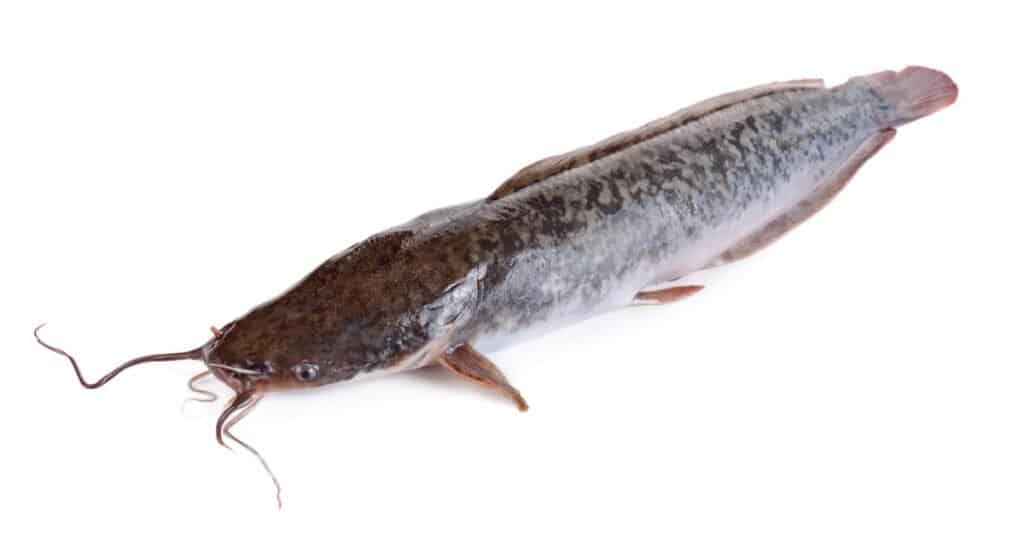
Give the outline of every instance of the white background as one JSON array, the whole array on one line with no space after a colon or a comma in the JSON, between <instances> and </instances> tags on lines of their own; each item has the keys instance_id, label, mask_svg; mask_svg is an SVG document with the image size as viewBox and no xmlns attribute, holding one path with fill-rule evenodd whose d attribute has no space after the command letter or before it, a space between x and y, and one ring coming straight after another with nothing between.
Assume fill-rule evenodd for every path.
<instances>
[{"instance_id":1,"label":"white background","mask_svg":"<svg viewBox=\"0 0 1024 535\"><path fill-rule=\"evenodd\" d=\"M1021 214L1019 18L979 2L906 6L900 2L784 3L669 2L664 4L508 3L508 7L377 2L371 9L334 2L33 2L0 6L0 172L3 233L1 531L101 529L111 534L154 530L188 534L217 526L235 533L594 533L1020 533L1024 528L1024 369L1021 358ZM197 363L153 365L128 371L100 391L80 390L66 361L34 345L30 329L47 320L46 337L78 355L90 379L134 355L191 348L205 341L207 325L224 323L291 285L323 259L378 230L435 207L484 196L521 165L637 125L715 94L777 80L822 76L828 83L909 63L944 69L960 84L960 99L952 108L904 128L830 207L775 246L745 262L692 277L708 289L683 304L618 311L492 356L533 406L525 415L501 398L434 370L268 398L236 431L263 451L284 484L284 511L275 510L271 485L253 458L216 447L213 424L220 405L179 407Z\"/></svg>"}]
</instances>

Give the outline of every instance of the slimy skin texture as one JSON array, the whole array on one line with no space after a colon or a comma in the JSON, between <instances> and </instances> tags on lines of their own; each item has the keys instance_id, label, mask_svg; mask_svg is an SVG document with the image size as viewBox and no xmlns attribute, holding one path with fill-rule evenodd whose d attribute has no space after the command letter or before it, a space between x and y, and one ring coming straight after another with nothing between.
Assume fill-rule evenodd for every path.
<instances>
[{"instance_id":1,"label":"slimy skin texture","mask_svg":"<svg viewBox=\"0 0 1024 535\"><path fill-rule=\"evenodd\" d=\"M239 391L255 389L262 391L321 385L463 359L487 359L463 347L489 352L553 328L631 304L643 290L753 253L817 211L833 197L866 159L893 137L894 127L942 108L956 99L956 87L947 76L931 69L913 67L861 77L830 89L813 80L774 84L717 97L630 132L529 166L484 199L434 211L374 236L330 258L284 294L261 305L224 328L203 350L206 362L248 371L244 374L214 367L212 372ZM457 363L448 369L486 369Z\"/></svg>"}]
</instances>

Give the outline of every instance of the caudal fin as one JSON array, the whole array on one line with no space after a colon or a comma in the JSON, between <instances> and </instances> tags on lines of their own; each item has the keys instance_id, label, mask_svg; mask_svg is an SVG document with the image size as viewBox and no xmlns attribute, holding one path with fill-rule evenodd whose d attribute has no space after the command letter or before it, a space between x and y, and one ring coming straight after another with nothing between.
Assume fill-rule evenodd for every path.
<instances>
[{"instance_id":1,"label":"caudal fin","mask_svg":"<svg viewBox=\"0 0 1024 535\"><path fill-rule=\"evenodd\" d=\"M909 66L900 71L884 71L861 78L890 105L892 123L886 126L898 126L936 112L952 104L957 98L958 88L951 78L943 72L934 69L918 66Z\"/></svg>"}]
</instances>

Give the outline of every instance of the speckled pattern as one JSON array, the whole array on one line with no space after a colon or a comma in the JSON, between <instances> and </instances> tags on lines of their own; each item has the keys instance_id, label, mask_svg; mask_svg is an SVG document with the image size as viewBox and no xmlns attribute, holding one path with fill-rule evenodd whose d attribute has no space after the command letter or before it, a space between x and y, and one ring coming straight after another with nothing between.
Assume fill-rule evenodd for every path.
<instances>
[{"instance_id":1,"label":"speckled pattern","mask_svg":"<svg viewBox=\"0 0 1024 535\"><path fill-rule=\"evenodd\" d=\"M885 103L859 83L830 90L789 90L753 99L716 112L597 161L560 174L466 214L457 223L472 228L470 261L499 265L501 269L492 269L468 338L484 337L482 344L496 349L520 336L624 305L643 287L678 277L702 268L743 236L756 230L819 186L843 160L884 125Z\"/></svg>"},{"instance_id":2,"label":"speckled pattern","mask_svg":"<svg viewBox=\"0 0 1024 535\"><path fill-rule=\"evenodd\" d=\"M286 293L258 307L230 325L206 352L207 361L239 367L269 378L274 388L321 385L377 372L407 369L429 364L442 351L468 343L487 351L507 346L520 338L629 304L639 290L754 251L758 232L780 222L791 209L804 210L792 225L810 216L807 200L834 195L837 180L848 180L859 153L864 160L879 147L880 132L939 109L955 99L955 86L943 74L921 67L857 78L833 88L794 83L766 91L747 92L652 123L660 130L611 138L615 142L528 167L488 198L434 211L385 232L332 257ZM289 372L301 363L314 364L320 372L314 380L299 381ZM231 379L225 370L213 370L223 379Z\"/></svg>"}]
</instances>

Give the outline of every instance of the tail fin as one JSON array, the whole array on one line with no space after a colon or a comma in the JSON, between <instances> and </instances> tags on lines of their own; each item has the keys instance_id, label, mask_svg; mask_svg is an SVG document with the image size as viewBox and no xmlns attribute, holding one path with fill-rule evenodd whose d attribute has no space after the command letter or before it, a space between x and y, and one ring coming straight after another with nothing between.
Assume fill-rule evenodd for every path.
<instances>
[{"instance_id":1,"label":"tail fin","mask_svg":"<svg viewBox=\"0 0 1024 535\"><path fill-rule=\"evenodd\" d=\"M886 126L898 126L936 112L952 104L957 98L958 88L951 78L941 71L919 66L909 66L898 72L892 71L885 71L862 77L863 81L867 84L891 106L891 117L892 123Z\"/></svg>"}]
</instances>

